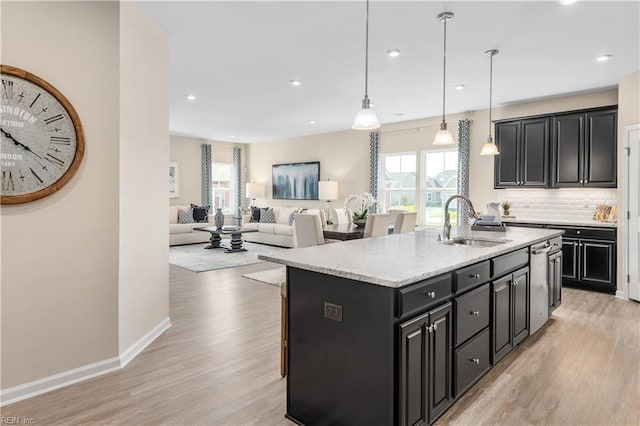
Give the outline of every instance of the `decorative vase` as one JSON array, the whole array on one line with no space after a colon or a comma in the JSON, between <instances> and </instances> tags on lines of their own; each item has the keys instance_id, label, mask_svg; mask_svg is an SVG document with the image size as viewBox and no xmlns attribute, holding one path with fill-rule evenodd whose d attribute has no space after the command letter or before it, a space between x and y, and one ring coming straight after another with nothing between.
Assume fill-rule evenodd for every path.
<instances>
[{"instance_id":1,"label":"decorative vase","mask_svg":"<svg viewBox=\"0 0 640 426\"><path fill-rule=\"evenodd\" d=\"M366 224L367 219L365 218L361 219L354 219L353 222L357 227L364 227Z\"/></svg>"},{"instance_id":2,"label":"decorative vase","mask_svg":"<svg viewBox=\"0 0 640 426\"><path fill-rule=\"evenodd\" d=\"M221 229L223 227L224 223L224 215L221 208L217 208L214 217L214 222L217 228L217 229Z\"/></svg>"},{"instance_id":3,"label":"decorative vase","mask_svg":"<svg viewBox=\"0 0 640 426\"><path fill-rule=\"evenodd\" d=\"M509 216L510 214L510 210L504 210L504 216Z\"/></svg>"}]
</instances>

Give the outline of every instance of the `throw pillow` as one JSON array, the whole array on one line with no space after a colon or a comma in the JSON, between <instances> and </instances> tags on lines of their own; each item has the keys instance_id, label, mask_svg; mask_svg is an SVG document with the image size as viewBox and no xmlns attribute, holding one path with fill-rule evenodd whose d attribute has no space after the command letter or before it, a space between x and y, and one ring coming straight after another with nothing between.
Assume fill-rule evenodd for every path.
<instances>
[{"instance_id":1,"label":"throw pillow","mask_svg":"<svg viewBox=\"0 0 640 426\"><path fill-rule=\"evenodd\" d=\"M262 208L260 214L260 223L276 223L274 210L271 208Z\"/></svg>"},{"instance_id":2,"label":"throw pillow","mask_svg":"<svg viewBox=\"0 0 640 426\"><path fill-rule=\"evenodd\" d=\"M193 209L191 208L187 211L185 211L181 209L178 209L178 223L183 224L194 223Z\"/></svg>"},{"instance_id":3,"label":"throw pillow","mask_svg":"<svg viewBox=\"0 0 640 426\"><path fill-rule=\"evenodd\" d=\"M291 226L293 225L294 221L294 217L298 212L299 211L295 210L291 212L288 217L288 225Z\"/></svg>"},{"instance_id":4,"label":"throw pillow","mask_svg":"<svg viewBox=\"0 0 640 426\"><path fill-rule=\"evenodd\" d=\"M193 217L194 221L199 223L202 222L207 222L208 218L208 214L210 207L211 206L199 206L192 204L191 203L191 208L193 212Z\"/></svg>"},{"instance_id":5,"label":"throw pillow","mask_svg":"<svg viewBox=\"0 0 640 426\"><path fill-rule=\"evenodd\" d=\"M260 222L260 217L261 209L256 207L251 207L251 217L250 222Z\"/></svg>"}]
</instances>

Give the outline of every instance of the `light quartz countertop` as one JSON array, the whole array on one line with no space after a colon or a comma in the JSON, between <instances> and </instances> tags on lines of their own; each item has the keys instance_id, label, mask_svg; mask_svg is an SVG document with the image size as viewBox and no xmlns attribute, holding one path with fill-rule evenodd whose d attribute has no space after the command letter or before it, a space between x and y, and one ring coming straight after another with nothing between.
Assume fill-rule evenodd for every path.
<instances>
[{"instance_id":1,"label":"light quartz countertop","mask_svg":"<svg viewBox=\"0 0 640 426\"><path fill-rule=\"evenodd\" d=\"M258 255L259 259L298 268L394 288L401 287L537 243L562 234L561 230L526 228L509 228L504 232L474 231L453 228L452 236L470 236L487 239L507 239L506 243L484 248L442 244L436 240L441 229L429 229L408 233L340 242L311 247L290 249L274 255Z\"/></svg>"},{"instance_id":2,"label":"light quartz countertop","mask_svg":"<svg viewBox=\"0 0 640 426\"><path fill-rule=\"evenodd\" d=\"M545 218L530 218L517 216L512 218L502 218L502 222L506 223L513 222L525 223L567 226L576 226L599 227L617 228L617 223L613 222L605 222L588 219L557 218L553 217Z\"/></svg>"}]
</instances>

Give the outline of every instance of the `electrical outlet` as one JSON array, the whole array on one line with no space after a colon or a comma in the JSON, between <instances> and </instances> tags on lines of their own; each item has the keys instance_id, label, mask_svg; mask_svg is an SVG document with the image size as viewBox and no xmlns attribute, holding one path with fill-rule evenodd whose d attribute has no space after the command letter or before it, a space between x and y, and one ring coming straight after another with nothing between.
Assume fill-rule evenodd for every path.
<instances>
[{"instance_id":1,"label":"electrical outlet","mask_svg":"<svg viewBox=\"0 0 640 426\"><path fill-rule=\"evenodd\" d=\"M324 306L324 317L340 322L342 322L342 306L326 302L325 301Z\"/></svg>"}]
</instances>

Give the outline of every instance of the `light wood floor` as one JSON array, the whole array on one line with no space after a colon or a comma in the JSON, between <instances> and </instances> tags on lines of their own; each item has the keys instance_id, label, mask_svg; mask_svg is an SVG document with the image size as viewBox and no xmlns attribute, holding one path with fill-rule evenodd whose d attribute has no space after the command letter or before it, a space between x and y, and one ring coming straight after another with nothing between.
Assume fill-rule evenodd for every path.
<instances>
[{"instance_id":1,"label":"light wood floor","mask_svg":"<svg viewBox=\"0 0 640 426\"><path fill-rule=\"evenodd\" d=\"M172 326L123 370L4 407L1 416L24 416L34 419L38 425L73 424L156 425L291 425L285 418L285 381L279 376L279 341L280 301L279 288L242 278L241 274L273 268L273 264L262 263L238 268L198 273L171 266L170 277ZM508 425L538 424L561 425L640 425L640 304L617 300L607 295L565 289L563 305L541 331L526 340L506 357L443 416L436 424L485 425L501 424Z\"/></svg>"}]
</instances>

